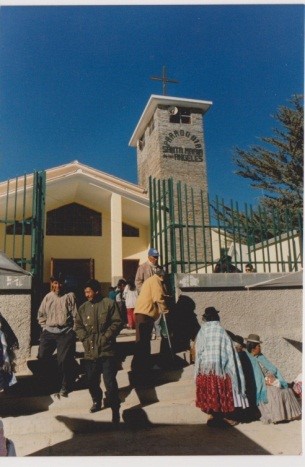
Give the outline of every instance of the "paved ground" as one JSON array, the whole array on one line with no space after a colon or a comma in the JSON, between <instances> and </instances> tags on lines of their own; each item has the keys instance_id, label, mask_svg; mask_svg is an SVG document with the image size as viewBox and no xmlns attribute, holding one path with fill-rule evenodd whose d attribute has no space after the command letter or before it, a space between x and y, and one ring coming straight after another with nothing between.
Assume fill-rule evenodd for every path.
<instances>
[{"instance_id":1,"label":"paved ground","mask_svg":"<svg viewBox=\"0 0 305 467\"><path fill-rule=\"evenodd\" d=\"M19 457L31 456L181 456L298 456L293 459L294 466L302 457L302 421L297 421L275 425L264 425L259 421L223 429L206 427L206 415L196 408L194 402L195 390L192 365L170 371L156 372L153 387L146 389L136 390L130 386L128 374L130 357L126 357L123 367L118 373L118 379L122 404L121 408L122 418L119 429L115 430L111 424L111 412L108 408L94 414L88 412L91 402L88 390L81 387L66 398L59 399L46 390L42 390L38 380L32 376L19 376L19 389L13 394L0 398L0 408L6 435L14 441L17 453ZM256 461L262 463L261 459Z\"/></svg>"}]
</instances>

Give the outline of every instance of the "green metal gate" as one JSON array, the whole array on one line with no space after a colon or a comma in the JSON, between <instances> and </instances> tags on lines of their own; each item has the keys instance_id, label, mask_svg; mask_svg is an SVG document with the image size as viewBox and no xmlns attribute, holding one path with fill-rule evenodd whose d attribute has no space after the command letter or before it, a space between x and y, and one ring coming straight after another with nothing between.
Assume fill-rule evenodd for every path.
<instances>
[{"instance_id":1,"label":"green metal gate","mask_svg":"<svg viewBox=\"0 0 305 467\"><path fill-rule=\"evenodd\" d=\"M217 197L212 202L202 190L196 192L193 188L172 179L160 180L149 178L150 213L150 233L151 245L160 251L162 263L169 274L182 273L245 272L245 266L250 262L256 272L289 272L301 270L303 261L303 216L301 212L290 211L287 207L284 211L271 210L267 211L260 207L255 209L245 203L243 211L232 200L228 205Z\"/></svg>"},{"instance_id":2,"label":"green metal gate","mask_svg":"<svg viewBox=\"0 0 305 467\"><path fill-rule=\"evenodd\" d=\"M24 269L32 273L33 279L33 288L34 296L41 289L43 281L43 263L44 241L45 207L46 177L45 171L37 171L30 175L25 175L12 180L8 180L5 187L1 192L1 201L0 222L2 246L0 248L13 260Z\"/></svg>"}]
</instances>

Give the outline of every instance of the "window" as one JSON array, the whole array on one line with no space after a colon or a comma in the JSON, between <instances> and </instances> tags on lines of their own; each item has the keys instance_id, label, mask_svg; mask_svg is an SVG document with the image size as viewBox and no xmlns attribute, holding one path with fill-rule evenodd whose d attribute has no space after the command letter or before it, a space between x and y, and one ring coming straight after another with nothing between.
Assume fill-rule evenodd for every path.
<instances>
[{"instance_id":1,"label":"window","mask_svg":"<svg viewBox=\"0 0 305 467\"><path fill-rule=\"evenodd\" d=\"M125 223L122 223L122 236L125 237L139 237L139 229Z\"/></svg>"},{"instance_id":2,"label":"window","mask_svg":"<svg viewBox=\"0 0 305 467\"><path fill-rule=\"evenodd\" d=\"M30 218L23 221L18 221L16 220L13 224L7 225L6 230L6 234L11 235L31 235L31 220Z\"/></svg>"},{"instance_id":3,"label":"window","mask_svg":"<svg viewBox=\"0 0 305 467\"><path fill-rule=\"evenodd\" d=\"M72 203L48 212L47 217L46 234L52 236L52 235L73 236L102 236L102 218L101 213L95 211L76 203Z\"/></svg>"},{"instance_id":4,"label":"window","mask_svg":"<svg viewBox=\"0 0 305 467\"><path fill-rule=\"evenodd\" d=\"M178 108L178 112L175 114L170 114L170 123L189 124L191 123L191 119L190 115L191 115L190 109L180 108Z\"/></svg>"},{"instance_id":5,"label":"window","mask_svg":"<svg viewBox=\"0 0 305 467\"><path fill-rule=\"evenodd\" d=\"M143 133L143 135L141 137L138 141L138 146L140 150L143 150L145 146L145 133Z\"/></svg>"}]
</instances>

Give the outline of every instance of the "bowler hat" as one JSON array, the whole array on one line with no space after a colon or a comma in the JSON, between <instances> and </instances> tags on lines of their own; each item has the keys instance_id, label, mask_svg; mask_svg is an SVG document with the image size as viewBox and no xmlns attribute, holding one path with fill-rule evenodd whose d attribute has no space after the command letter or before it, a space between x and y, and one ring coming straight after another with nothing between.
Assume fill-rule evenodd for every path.
<instances>
[{"instance_id":1,"label":"bowler hat","mask_svg":"<svg viewBox=\"0 0 305 467\"><path fill-rule=\"evenodd\" d=\"M262 343L261 339L260 341L260 336L255 334L249 334L249 336L245 339L247 342Z\"/></svg>"},{"instance_id":2,"label":"bowler hat","mask_svg":"<svg viewBox=\"0 0 305 467\"><path fill-rule=\"evenodd\" d=\"M244 338L243 337L238 335L234 335L233 340L233 341L237 343L243 347L245 347L244 340Z\"/></svg>"},{"instance_id":3,"label":"bowler hat","mask_svg":"<svg viewBox=\"0 0 305 467\"><path fill-rule=\"evenodd\" d=\"M219 312L219 311L214 308L216 307L208 307L204 309L206 310L205 311L203 315L203 318L209 318L218 316Z\"/></svg>"}]
</instances>

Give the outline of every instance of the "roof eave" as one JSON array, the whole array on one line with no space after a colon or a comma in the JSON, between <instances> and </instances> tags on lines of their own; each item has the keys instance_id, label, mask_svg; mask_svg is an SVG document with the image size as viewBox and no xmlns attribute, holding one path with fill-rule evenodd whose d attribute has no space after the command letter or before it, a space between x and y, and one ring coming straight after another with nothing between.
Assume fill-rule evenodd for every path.
<instances>
[{"instance_id":1,"label":"roof eave","mask_svg":"<svg viewBox=\"0 0 305 467\"><path fill-rule=\"evenodd\" d=\"M212 105L212 101L207 101L191 99L165 96L161 95L151 95L151 96L141 116L139 121L129 142L129 146L133 147L137 147L137 142L142 135L149 122L152 117L155 110L158 105L185 106L201 109L204 115L209 109Z\"/></svg>"}]
</instances>

